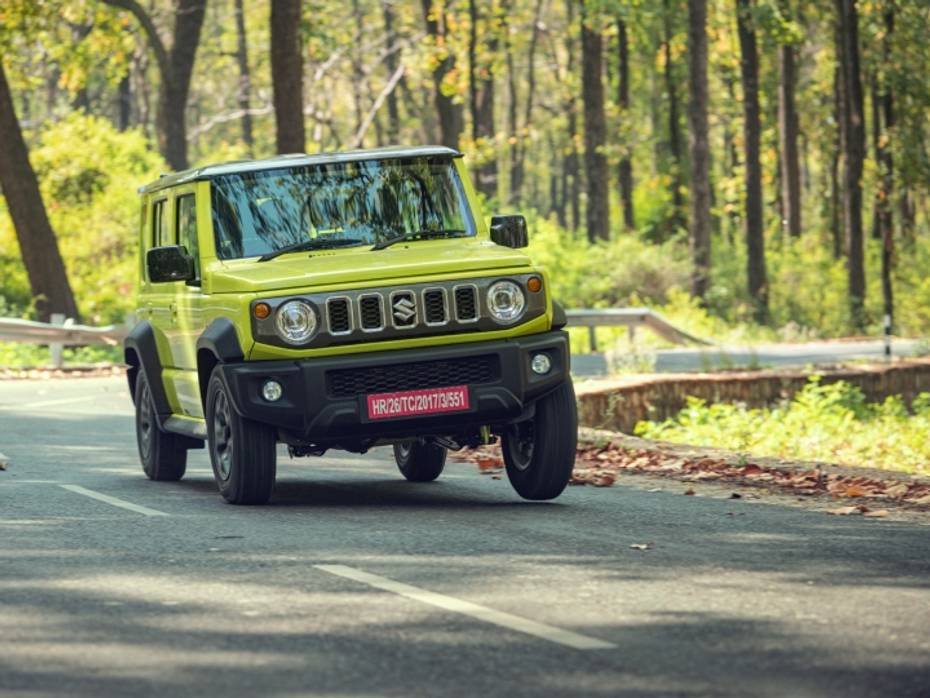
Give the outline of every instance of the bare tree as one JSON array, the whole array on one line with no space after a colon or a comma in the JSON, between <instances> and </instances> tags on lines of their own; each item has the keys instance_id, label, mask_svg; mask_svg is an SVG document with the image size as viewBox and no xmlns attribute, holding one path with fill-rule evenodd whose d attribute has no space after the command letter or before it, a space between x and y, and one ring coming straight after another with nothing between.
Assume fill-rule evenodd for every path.
<instances>
[{"instance_id":1,"label":"bare tree","mask_svg":"<svg viewBox=\"0 0 930 698\"><path fill-rule=\"evenodd\" d=\"M277 153L299 153L305 150L305 130L303 108L303 66L300 36L301 0L274 0L271 4L270 35L271 66L276 127Z\"/></svg>"},{"instance_id":2,"label":"bare tree","mask_svg":"<svg viewBox=\"0 0 930 698\"><path fill-rule=\"evenodd\" d=\"M239 109L242 115L240 119L243 141L246 145L250 156L252 155L254 144L252 129L252 122L250 110L251 74L248 60L247 39L244 19L243 0L234 0L234 8L237 38L237 46L236 55L239 72L239 80L237 100Z\"/></svg>"},{"instance_id":3,"label":"bare tree","mask_svg":"<svg viewBox=\"0 0 930 698\"><path fill-rule=\"evenodd\" d=\"M384 26L388 47L387 55L385 57L385 64L389 75L393 76L398 70L398 60L396 48L397 37L394 27L394 19L393 0L383 0L382 5ZM396 143L399 135L400 121L398 100L395 90L390 90L386 97L388 113L388 124L387 128L388 138L392 143Z\"/></svg>"},{"instance_id":4,"label":"bare tree","mask_svg":"<svg viewBox=\"0 0 930 698\"><path fill-rule=\"evenodd\" d=\"M15 231L39 318L47 321L52 313L61 313L70 318L79 319L79 314L56 239L40 194L37 178L28 158L28 151L20 128L3 66L0 61L0 184Z\"/></svg>"},{"instance_id":5,"label":"bare tree","mask_svg":"<svg viewBox=\"0 0 930 698\"><path fill-rule=\"evenodd\" d=\"M469 70L469 90L472 136L472 140L477 144L482 144L487 141L493 141L495 133L494 98L494 79L492 71L485 61L479 63L478 53L481 46L478 37L479 23L481 19L476 0L469 0L470 27L468 48ZM475 169L477 190L490 197L497 194L497 161L492 157L486 161L482 161ZM493 57L497 50L498 36L497 28L484 25L484 49Z\"/></svg>"},{"instance_id":6,"label":"bare tree","mask_svg":"<svg viewBox=\"0 0 930 698\"><path fill-rule=\"evenodd\" d=\"M606 122L604 102L603 65L603 45L602 34L596 19L587 17L583 3L581 19L582 67L582 95L584 110L585 167L587 176L587 198L586 215L587 233L590 240L608 239L610 233L608 190L609 180L607 159L604 150L606 143Z\"/></svg>"},{"instance_id":7,"label":"bare tree","mask_svg":"<svg viewBox=\"0 0 930 698\"><path fill-rule=\"evenodd\" d=\"M175 6L173 40L170 50L165 46L151 17L136 0L104 0L108 5L128 11L136 18L146 35L151 49L155 55L161 78L156 119L159 150L173 169L179 170L188 168L186 128L186 109L191 77L205 12L206 0L177 0Z\"/></svg>"},{"instance_id":8,"label":"bare tree","mask_svg":"<svg viewBox=\"0 0 930 698\"><path fill-rule=\"evenodd\" d=\"M434 86L434 95L435 105L439 116L441 145L458 149L460 136L464 127L463 108L442 88L446 78L454 69L456 61L454 54L444 48L444 52L432 74ZM447 33L447 24L445 14L441 4L434 5L433 0L421 0L427 32L437 46L445 44Z\"/></svg>"},{"instance_id":9,"label":"bare tree","mask_svg":"<svg viewBox=\"0 0 930 698\"><path fill-rule=\"evenodd\" d=\"M798 144L798 119L795 100L796 66L796 48L792 43L780 44L778 51L779 75L778 98L778 119L783 215L783 224L791 237L799 237L802 231L801 224L801 201L800 170Z\"/></svg>"},{"instance_id":10,"label":"bare tree","mask_svg":"<svg viewBox=\"0 0 930 698\"><path fill-rule=\"evenodd\" d=\"M629 92L629 45L626 22L622 18L617 20L618 64L618 102L623 118L628 118L630 105ZM633 180L632 165L629 150L625 149L620 159L618 169L618 176L623 213L624 225L627 230L635 229L633 199Z\"/></svg>"},{"instance_id":11,"label":"bare tree","mask_svg":"<svg viewBox=\"0 0 930 698\"><path fill-rule=\"evenodd\" d=\"M749 294L754 304L754 316L757 322L765 322L768 318L768 294L765 253L760 152L760 113L758 89L758 60L755 31L751 22L751 0L736 0L738 35L741 52L740 65L743 90L746 207L745 222L747 257L747 278Z\"/></svg>"},{"instance_id":12,"label":"bare tree","mask_svg":"<svg viewBox=\"0 0 930 698\"><path fill-rule=\"evenodd\" d=\"M673 33L672 29L673 11L670 5L670 0L664 0L663 4L664 52L664 67L663 72L668 102L668 120L669 150L672 160L671 194L673 203L672 224L675 228L683 224L682 218L683 202L681 190L682 162L678 91L675 81L671 48Z\"/></svg>"},{"instance_id":13,"label":"bare tree","mask_svg":"<svg viewBox=\"0 0 930 698\"><path fill-rule=\"evenodd\" d=\"M858 330L864 330L866 322L864 308L865 282L862 217L862 189L861 182L865 149L864 109L858 45L858 16L856 0L836 0L838 26L837 37L837 52L843 98L843 110L841 116L845 136L843 140L842 215L846 247L850 320L853 327Z\"/></svg>"},{"instance_id":14,"label":"bare tree","mask_svg":"<svg viewBox=\"0 0 930 698\"><path fill-rule=\"evenodd\" d=\"M689 238L693 269L691 283L691 292L695 297L704 298L710 282L711 250L711 202L710 159L708 129L708 80L707 76L708 46L706 27L707 13L706 0L688 0L689 81L690 91L688 108L690 172L690 207Z\"/></svg>"}]
</instances>

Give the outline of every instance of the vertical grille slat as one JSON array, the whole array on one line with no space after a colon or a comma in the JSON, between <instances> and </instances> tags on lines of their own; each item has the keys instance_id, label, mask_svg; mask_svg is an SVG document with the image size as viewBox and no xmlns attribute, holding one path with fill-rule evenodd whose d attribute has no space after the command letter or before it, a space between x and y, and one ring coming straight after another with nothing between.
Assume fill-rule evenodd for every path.
<instances>
[{"instance_id":1,"label":"vertical grille slat","mask_svg":"<svg viewBox=\"0 0 930 698\"><path fill-rule=\"evenodd\" d=\"M382 305L380 296L372 295L360 297L358 302L361 328L369 331L382 329L384 325L382 313Z\"/></svg>"},{"instance_id":2,"label":"vertical grille slat","mask_svg":"<svg viewBox=\"0 0 930 698\"><path fill-rule=\"evenodd\" d=\"M344 334L350 332L351 328L350 309L349 300L345 298L337 298L333 299L329 299L327 303L328 319L330 332L334 334Z\"/></svg>"},{"instance_id":3,"label":"vertical grille slat","mask_svg":"<svg viewBox=\"0 0 930 698\"><path fill-rule=\"evenodd\" d=\"M447 323L445 295L442 289L432 289L424 292L423 296L424 300L424 316L426 324L436 325Z\"/></svg>"},{"instance_id":4,"label":"vertical grille slat","mask_svg":"<svg viewBox=\"0 0 930 698\"><path fill-rule=\"evenodd\" d=\"M460 286L455 289L454 293L455 301L456 319L461 322L473 321L477 319L477 301L475 288L471 286Z\"/></svg>"}]
</instances>

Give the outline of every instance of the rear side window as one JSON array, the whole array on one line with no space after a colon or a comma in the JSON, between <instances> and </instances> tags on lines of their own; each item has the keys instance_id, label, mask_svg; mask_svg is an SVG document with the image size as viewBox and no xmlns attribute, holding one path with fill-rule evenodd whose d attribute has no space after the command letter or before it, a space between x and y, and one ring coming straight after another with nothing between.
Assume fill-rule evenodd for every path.
<instances>
[{"instance_id":1,"label":"rear side window","mask_svg":"<svg viewBox=\"0 0 930 698\"><path fill-rule=\"evenodd\" d=\"M170 233L166 211L166 199L155 202L153 209L152 230L152 247L158 247L173 244L173 241L169 239Z\"/></svg>"},{"instance_id":2,"label":"rear side window","mask_svg":"<svg viewBox=\"0 0 930 698\"><path fill-rule=\"evenodd\" d=\"M186 194L178 198L176 202L176 226L178 234L178 244L185 247L187 251L194 259L196 278L200 278L199 244L197 234L196 203L194 194Z\"/></svg>"}]
</instances>

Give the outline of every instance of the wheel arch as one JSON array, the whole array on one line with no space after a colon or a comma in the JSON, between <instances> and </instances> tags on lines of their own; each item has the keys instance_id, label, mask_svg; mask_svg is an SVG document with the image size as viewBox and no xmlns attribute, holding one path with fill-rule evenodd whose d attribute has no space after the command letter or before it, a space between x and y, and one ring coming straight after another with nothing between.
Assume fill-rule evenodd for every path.
<instances>
[{"instance_id":1,"label":"wheel arch","mask_svg":"<svg viewBox=\"0 0 930 698\"><path fill-rule=\"evenodd\" d=\"M215 367L220 364L244 361L244 354L242 350L234 323L226 317L214 319L198 339L196 345L196 353L198 377L202 407L206 415L206 399L210 378Z\"/></svg>"},{"instance_id":2,"label":"wheel arch","mask_svg":"<svg viewBox=\"0 0 930 698\"><path fill-rule=\"evenodd\" d=\"M127 382L133 402L135 402L135 391L139 376L144 375L149 386L156 409L156 418L160 427L171 414L171 410L164 387L162 376L162 367L158 353L154 329L148 321L141 321L131 330L124 341L124 358L127 368Z\"/></svg>"}]
</instances>

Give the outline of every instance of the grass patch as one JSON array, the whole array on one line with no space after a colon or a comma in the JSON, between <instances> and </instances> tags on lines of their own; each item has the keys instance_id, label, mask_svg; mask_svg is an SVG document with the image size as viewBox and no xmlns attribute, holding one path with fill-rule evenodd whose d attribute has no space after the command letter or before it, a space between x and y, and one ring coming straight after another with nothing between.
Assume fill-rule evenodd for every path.
<instances>
[{"instance_id":1,"label":"grass patch","mask_svg":"<svg viewBox=\"0 0 930 698\"><path fill-rule=\"evenodd\" d=\"M0 367L9 368L32 368L47 367L51 365L51 355L47 346L19 343L0 342ZM123 363L123 353L121 347L96 346L85 346L81 347L65 348L62 353L64 366L84 366L105 363Z\"/></svg>"},{"instance_id":2,"label":"grass patch","mask_svg":"<svg viewBox=\"0 0 930 698\"><path fill-rule=\"evenodd\" d=\"M893 396L880 403L867 403L861 389L845 382L824 384L814 376L805 387L790 400L771 408L754 409L732 404L706 404L703 400L689 398L688 405L674 418L661 422L639 422L635 433L645 438L749 452L755 455L830 462L856 466L872 467L925 475L930 474L930 394L923 393L915 399L909 409L900 397Z\"/></svg>"}]
</instances>

